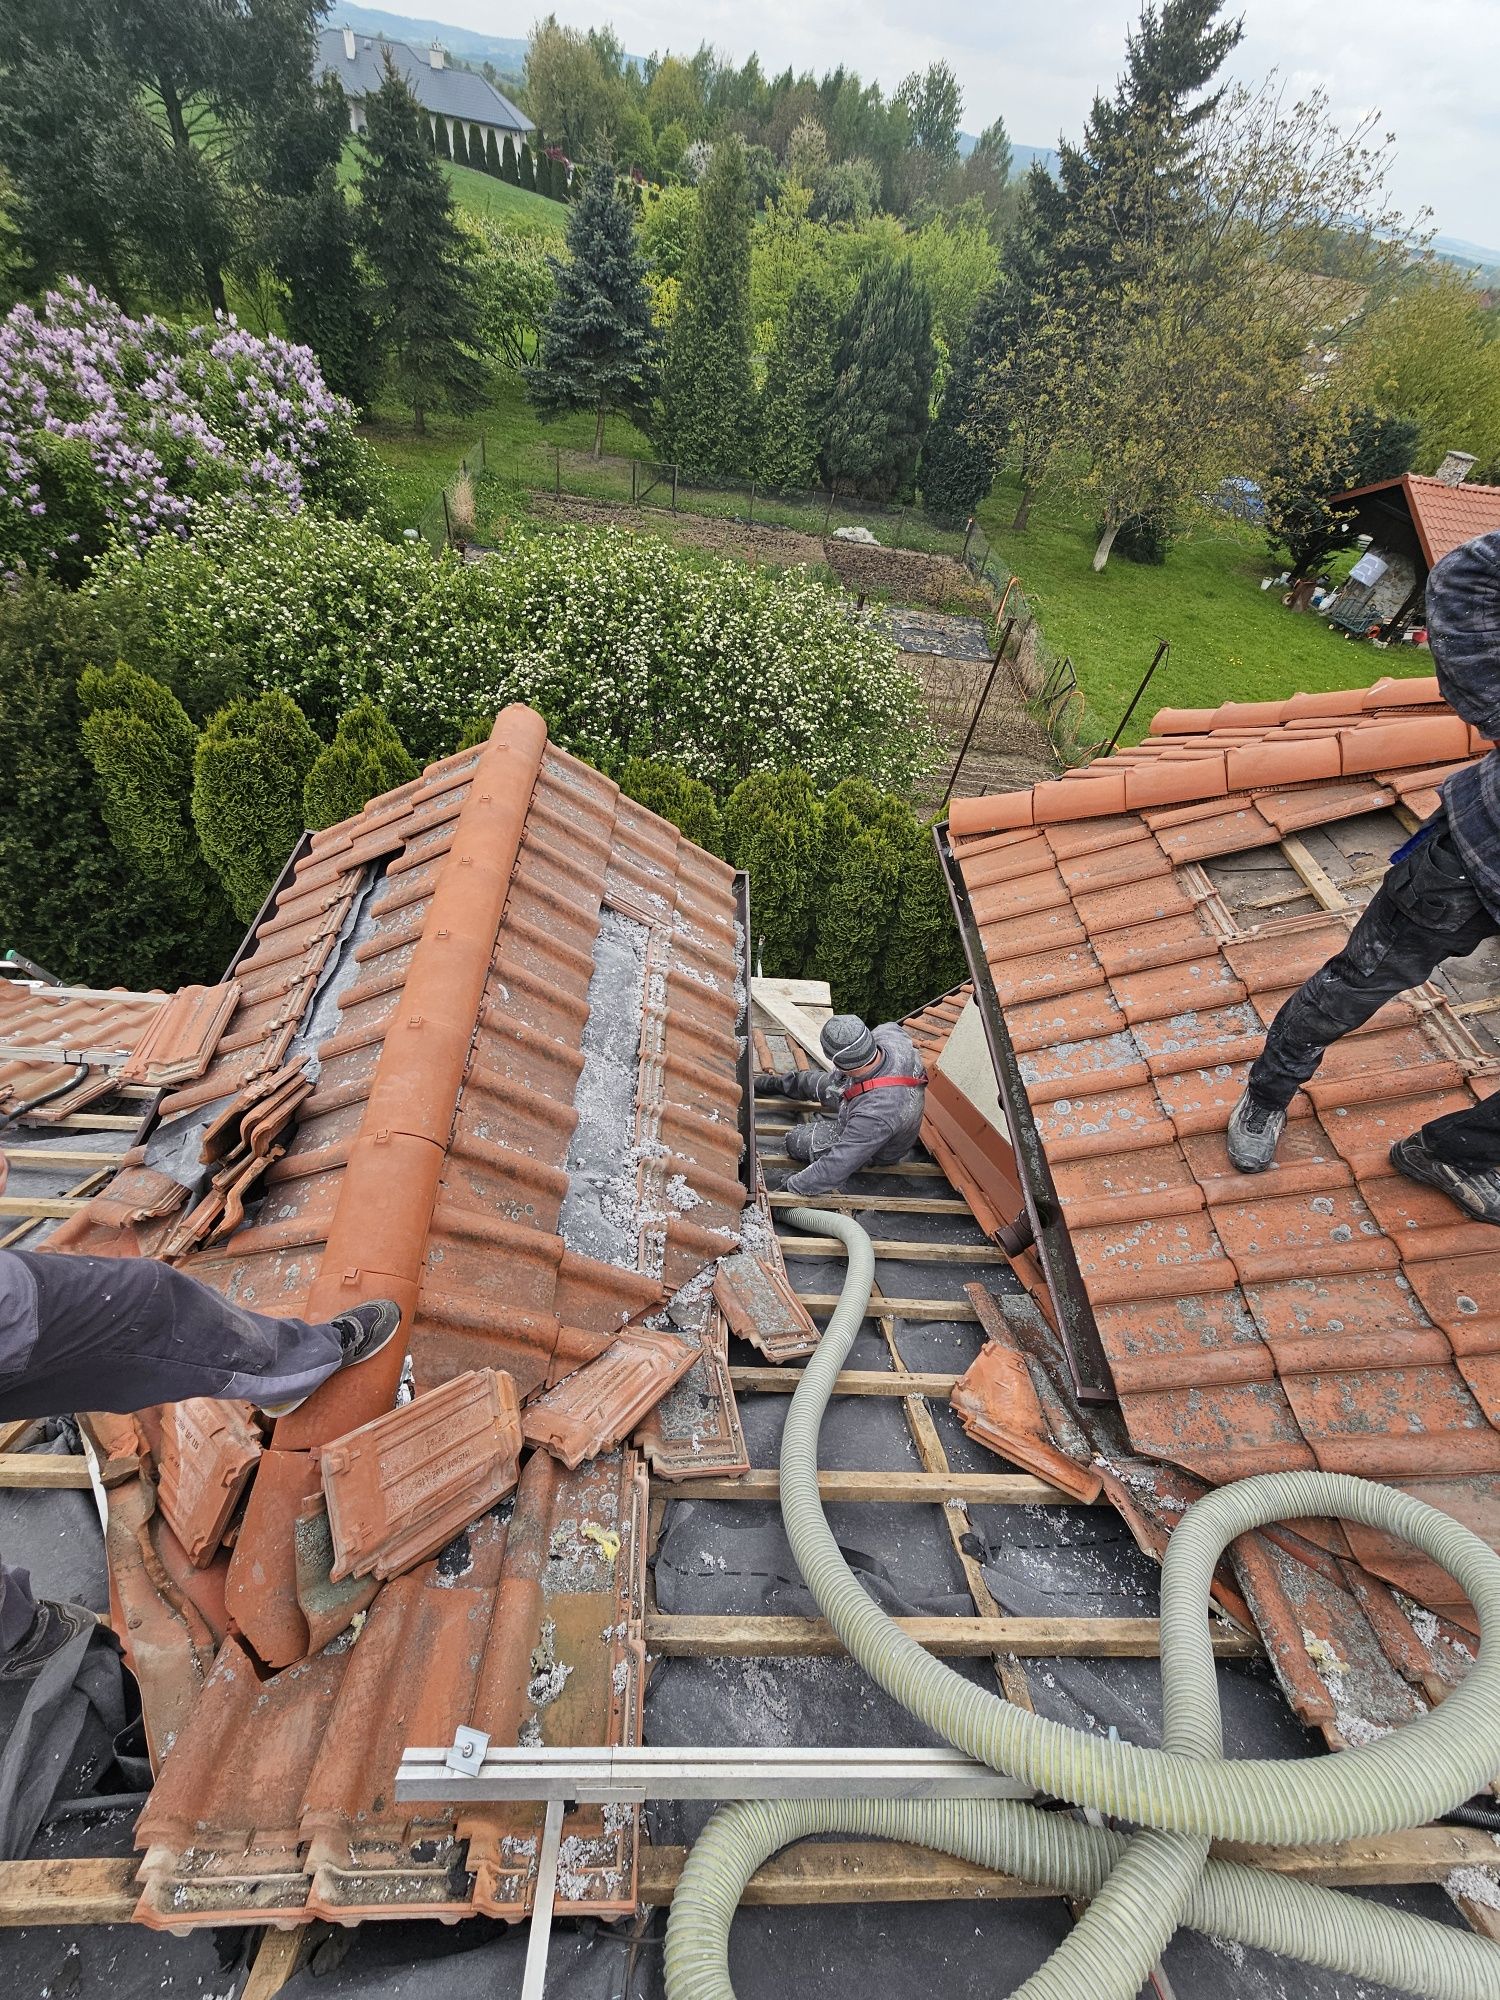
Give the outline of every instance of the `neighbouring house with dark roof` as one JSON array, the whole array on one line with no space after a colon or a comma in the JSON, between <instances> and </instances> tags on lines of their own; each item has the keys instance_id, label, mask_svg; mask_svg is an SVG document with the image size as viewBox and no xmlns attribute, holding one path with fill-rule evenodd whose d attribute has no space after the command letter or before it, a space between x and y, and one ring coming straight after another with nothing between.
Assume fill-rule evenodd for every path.
<instances>
[{"instance_id":1,"label":"neighbouring house with dark roof","mask_svg":"<svg viewBox=\"0 0 1500 2000\"><path fill-rule=\"evenodd\" d=\"M465 144L472 148L471 130L477 128L482 144L493 130L499 147L509 135L516 148L536 129L523 113L478 72L448 68L445 50L436 41L420 52L403 42L373 37L346 27L321 29L318 39L317 69L338 76L348 103L351 131L362 132L366 129L365 99L381 85L388 56L426 113L435 134L440 119L446 127L451 150L457 126L465 127Z\"/></svg>"},{"instance_id":2,"label":"neighbouring house with dark roof","mask_svg":"<svg viewBox=\"0 0 1500 2000\"><path fill-rule=\"evenodd\" d=\"M1477 537L1500 529L1500 486L1465 483L1475 461L1471 454L1450 450L1433 476L1409 473L1350 491L1337 502L1351 511L1347 534L1371 537L1367 555L1384 564L1384 570L1369 584L1353 580L1341 589L1331 616L1335 624L1362 634L1379 625L1382 637L1392 637L1419 607L1429 571L1449 552Z\"/></svg>"}]
</instances>

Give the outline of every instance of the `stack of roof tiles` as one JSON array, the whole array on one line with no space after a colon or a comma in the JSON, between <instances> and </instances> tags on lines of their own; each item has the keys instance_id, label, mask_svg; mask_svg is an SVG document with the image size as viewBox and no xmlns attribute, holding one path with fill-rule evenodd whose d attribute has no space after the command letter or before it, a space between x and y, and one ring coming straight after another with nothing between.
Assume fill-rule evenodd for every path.
<instances>
[{"instance_id":1,"label":"stack of roof tiles","mask_svg":"<svg viewBox=\"0 0 1500 2000\"><path fill-rule=\"evenodd\" d=\"M1381 807L1430 813L1445 775L1489 746L1441 702L1434 681L1392 679L1367 690L1158 714L1146 743L1031 790L954 803L949 832L1136 1452L1221 1483L1258 1470L1317 1466L1391 1479L1447 1508L1494 1541L1500 1484L1500 1247L1493 1231L1393 1172L1386 1155L1394 1139L1495 1089L1497 1069L1434 987L1401 997L1334 1049L1295 1104L1274 1172L1248 1180L1229 1165L1223 1128L1276 1008L1347 936L1350 918L1333 912L1238 926L1198 864ZM1456 1590L1431 1567L1365 1530L1346 1531L1358 1561L1439 1609L1455 1609ZM958 1001L920 1018L929 1046L940 1046ZM949 1163L974 1199L985 1190Z\"/></svg>"},{"instance_id":2,"label":"stack of roof tiles","mask_svg":"<svg viewBox=\"0 0 1500 2000\"><path fill-rule=\"evenodd\" d=\"M107 1450L143 1449L148 1473L112 1488L109 1543L114 1601L161 1768L136 1838L146 1850L141 1917L155 1924L526 1910L536 1863L538 1814L529 1808L396 1807L390 1782L405 1744L450 1742L461 1723L503 1742L619 1743L639 1738L643 1667L643 1471L627 1437L689 1368L701 1386L685 1437L658 1423L648 1447L691 1462L700 1426L724 1464L745 1463L710 1292L717 1259L737 1246L741 1203L738 1073L744 1009L732 871L548 742L541 717L518 707L502 714L488 743L437 764L348 823L313 837L236 967L239 1001L204 1076L164 1100L154 1133L102 1200L65 1224L52 1248L162 1255L247 1307L320 1319L364 1298L390 1295L404 1308L403 1338L360 1368L334 1377L261 1441L244 1411L221 1403L98 1423ZM635 1814L581 1809L569 1819L560 1907L617 1915L634 1906ZM527 1458L512 1501L413 1566L412 1557L515 1483L521 1427L548 1446ZM615 1124L583 1130L611 1079L623 1093ZM600 974L605 931L622 949L634 986ZM417 1401L391 1415L406 1353Z\"/></svg>"}]
</instances>

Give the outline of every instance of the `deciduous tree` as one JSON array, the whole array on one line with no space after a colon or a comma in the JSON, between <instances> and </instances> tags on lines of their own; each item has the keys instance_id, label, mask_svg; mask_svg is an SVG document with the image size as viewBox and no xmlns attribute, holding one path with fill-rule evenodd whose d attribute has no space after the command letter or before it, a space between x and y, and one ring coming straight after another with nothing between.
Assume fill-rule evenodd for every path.
<instances>
[{"instance_id":1,"label":"deciduous tree","mask_svg":"<svg viewBox=\"0 0 1500 2000\"><path fill-rule=\"evenodd\" d=\"M1334 552L1346 544L1354 510L1339 506L1338 494L1409 471L1418 441L1417 425L1405 419L1382 417L1371 408L1335 397L1314 401L1302 397L1287 406L1277 427L1272 457L1262 483L1268 542L1274 556L1285 556L1294 578L1310 575Z\"/></svg>"},{"instance_id":2,"label":"deciduous tree","mask_svg":"<svg viewBox=\"0 0 1500 2000\"><path fill-rule=\"evenodd\" d=\"M1465 275L1448 264L1435 264L1407 279L1357 327L1349 340L1339 380L1382 414L1417 425L1414 465L1430 473L1449 449L1470 450L1485 467L1500 461L1500 347L1494 317Z\"/></svg>"}]
</instances>

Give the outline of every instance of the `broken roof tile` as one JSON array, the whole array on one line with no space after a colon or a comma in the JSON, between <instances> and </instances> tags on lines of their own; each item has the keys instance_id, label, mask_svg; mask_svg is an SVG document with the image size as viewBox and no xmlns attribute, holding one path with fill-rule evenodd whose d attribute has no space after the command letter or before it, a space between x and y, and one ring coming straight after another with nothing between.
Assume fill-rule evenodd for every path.
<instances>
[{"instance_id":1,"label":"broken roof tile","mask_svg":"<svg viewBox=\"0 0 1500 2000\"><path fill-rule=\"evenodd\" d=\"M656 1477L669 1481L708 1474L733 1478L750 1469L750 1460L729 1371L727 1322L717 1308L707 1314L698 1356L687 1372L647 1414L636 1432L636 1442Z\"/></svg>"},{"instance_id":2,"label":"broken roof tile","mask_svg":"<svg viewBox=\"0 0 1500 2000\"><path fill-rule=\"evenodd\" d=\"M772 1362L799 1359L818 1346L819 1330L778 1264L744 1250L719 1262L713 1286L713 1297L733 1333L751 1342Z\"/></svg>"},{"instance_id":3,"label":"broken roof tile","mask_svg":"<svg viewBox=\"0 0 1500 2000\"><path fill-rule=\"evenodd\" d=\"M522 1416L523 1433L530 1442L541 1445L571 1469L626 1437L693 1364L700 1352L698 1340L671 1329L626 1326L602 1355L541 1395L529 1401Z\"/></svg>"},{"instance_id":4,"label":"broken roof tile","mask_svg":"<svg viewBox=\"0 0 1500 2000\"><path fill-rule=\"evenodd\" d=\"M161 1413L157 1499L163 1515L196 1567L210 1562L261 1453L261 1436L251 1422L249 1405L217 1399L195 1398L165 1406Z\"/></svg>"},{"instance_id":5,"label":"broken roof tile","mask_svg":"<svg viewBox=\"0 0 1500 2000\"><path fill-rule=\"evenodd\" d=\"M1058 1448L1048 1434L1039 1399L1023 1352L991 1336L953 1389L950 1401L967 1434L1013 1464L1031 1472L1083 1502L1093 1502L1100 1490L1100 1476L1090 1467L1082 1467Z\"/></svg>"},{"instance_id":6,"label":"broken roof tile","mask_svg":"<svg viewBox=\"0 0 1500 2000\"><path fill-rule=\"evenodd\" d=\"M521 1442L520 1418L514 1383L505 1372L487 1369L461 1375L320 1448L319 1464L333 1544L332 1580L372 1574L382 1579L401 1573L443 1545L515 1486Z\"/></svg>"}]
</instances>

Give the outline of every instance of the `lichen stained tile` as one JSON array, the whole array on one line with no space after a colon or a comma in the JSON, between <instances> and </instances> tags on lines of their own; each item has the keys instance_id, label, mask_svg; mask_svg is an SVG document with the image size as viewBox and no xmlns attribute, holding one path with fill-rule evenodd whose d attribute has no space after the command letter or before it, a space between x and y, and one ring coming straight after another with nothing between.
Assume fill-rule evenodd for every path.
<instances>
[{"instance_id":1,"label":"lichen stained tile","mask_svg":"<svg viewBox=\"0 0 1500 2000\"><path fill-rule=\"evenodd\" d=\"M398 1299L403 1336L364 1368L335 1377L277 1425L254 1465L231 1555L183 1509L200 1571L135 1480L111 1491L111 1558L154 1751L176 1763L151 1845L143 1914L156 1923L243 1921L247 1912L524 1914L536 1865L534 1815L487 1841L494 1815L415 1841L358 1749L369 1730L356 1707L323 1737L349 1659L363 1661L363 1712L478 1721L560 1742L612 1742L640 1728L639 1461L603 1453L571 1471L535 1452L497 1535L494 1439L466 1433L467 1373L503 1369L524 1401L596 1367L633 1382L594 1450L700 1359L699 1339L670 1332L617 1336L737 1247L741 1212L738 1058L745 1003L732 871L548 742L540 717L513 707L484 745L438 764L340 827L312 836L233 971L240 999L201 1076L171 1091L139 1162L158 1181L225 1175L213 1240L183 1233L175 1261L228 1296L257 1309L321 1317L371 1295ZM635 1817L581 1813L568 1831L576 1907L620 1915L633 1906ZM215 1791L214 1717L238 1687L224 1640L231 1618L258 1692L233 1724L240 1770L289 1733L279 1773L304 1800ZM133 1201L127 1215L79 1212L62 1247L162 1254L184 1220ZM381 1505L356 1535L338 1509L339 1451L370 1423ZM420 1682L433 1648L474 1661L471 1685ZM393 1413L398 1378L409 1355L418 1402ZM721 1447L744 1452L736 1417L719 1402ZM446 1391L462 1406L435 1435L428 1420ZM326 1516L318 1452L334 1476L334 1519ZM153 1471L161 1422L146 1413L147 1473ZM475 1579L457 1585L454 1550L472 1554ZM287 1077L302 1095L273 1123ZM337 1800L357 1798L352 1845ZM188 1813L201 1838L190 1857L180 1841ZM656 1360L637 1381L643 1344Z\"/></svg>"},{"instance_id":2,"label":"lichen stained tile","mask_svg":"<svg viewBox=\"0 0 1500 2000\"><path fill-rule=\"evenodd\" d=\"M514 1383L504 1372L488 1369L460 1375L319 1449L318 1460L332 1537L331 1581L373 1574L383 1580L404 1571L434 1551L514 1488L518 1474L522 1432Z\"/></svg>"},{"instance_id":3,"label":"lichen stained tile","mask_svg":"<svg viewBox=\"0 0 1500 2000\"><path fill-rule=\"evenodd\" d=\"M1395 1000L1328 1052L1318 1075L1294 1098L1274 1169L1250 1182L1228 1162L1223 1132L1268 1025L1289 994L1346 944L1355 915L1321 910L1288 919L1196 900L1205 879L1193 865L1416 799L1435 808L1437 786L1485 748L1444 705L1434 680L1397 680L1329 694L1157 714L1145 743L1016 796L955 802L949 826L956 857L984 909L980 935L1136 1451L1216 1483L1256 1471L1335 1464L1390 1480L1436 1479L1446 1503L1500 1547L1500 1509L1480 1499L1500 1485L1500 1241L1435 1193L1398 1177L1387 1159L1392 1142L1489 1092L1492 1083L1475 1041L1436 985ZM1354 1557L1445 1611L1455 1590L1427 1564L1366 1533L1319 1527L1318 1536L1345 1558L1398 1653L1405 1644L1383 1590ZM1015 1166L981 1122L943 1163L983 1214L987 1176ZM1041 1282L1033 1259L1021 1257L1023 1282Z\"/></svg>"}]
</instances>

